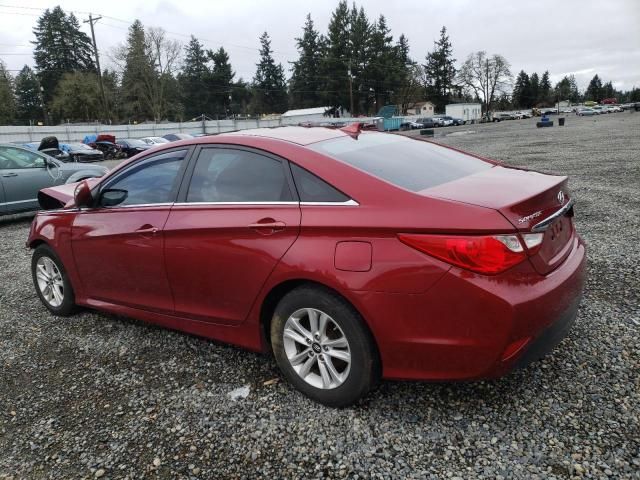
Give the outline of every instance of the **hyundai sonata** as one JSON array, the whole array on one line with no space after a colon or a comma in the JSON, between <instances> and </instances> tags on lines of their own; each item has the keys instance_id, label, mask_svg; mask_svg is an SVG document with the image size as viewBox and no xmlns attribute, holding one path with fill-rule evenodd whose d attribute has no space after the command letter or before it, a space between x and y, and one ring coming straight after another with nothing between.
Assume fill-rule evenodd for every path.
<instances>
[{"instance_id":1,"label":"hyundai sonata","mask_svg":"<svg viewBox=\"0 0 640 480\"><path fill-rule=\"evenodd\" d=\"M56 315L69 315L79 306L120 314L263 352L271 351L285 378L308 396L329 406L347 406L365 395L379 379L462 380L497 377L542 356L562 339L576 316L585 276L585 246L573 227L573 201L567 189L567 178L518 169L430 142L393 134L363 131L356 124L342 129L291 127L254 130L179 141L140 153L102 178L43 190L42 197L57 208L37 214L27 242L33 250L32 269L36 291L46 307Z\"/></svg>"}]
</instances>

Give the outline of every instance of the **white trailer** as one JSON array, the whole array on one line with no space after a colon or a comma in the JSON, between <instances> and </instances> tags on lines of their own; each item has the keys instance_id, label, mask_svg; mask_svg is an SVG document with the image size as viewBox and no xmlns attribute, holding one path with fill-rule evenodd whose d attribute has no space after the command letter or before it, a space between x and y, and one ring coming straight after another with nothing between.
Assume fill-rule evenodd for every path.
<instances>
[{"instance_id":1,"label":"white trailer","mask_svg":"<svg viewBox=\"0 0 640 480\"><path fill-rule=\"evenodd\" d=\"M455 104L448 104L445 108L446 116L463 119L467 123L480 120L482 116L482 108L480 103L457 103Z\"/></svg>"}]
</instances>

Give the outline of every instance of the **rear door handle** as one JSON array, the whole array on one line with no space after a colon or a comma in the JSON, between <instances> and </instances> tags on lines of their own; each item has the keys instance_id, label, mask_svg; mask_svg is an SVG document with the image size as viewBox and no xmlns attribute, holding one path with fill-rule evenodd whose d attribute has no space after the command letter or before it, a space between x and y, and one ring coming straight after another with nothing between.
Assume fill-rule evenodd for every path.
<instances>
[{"instance_id":1,"label":"rear door handle","mask_svg":"<svg viewBox=\"0 0 640 480\"><path fill-rule=\"evenodd\" d=\"M14 177L18 176L18 174L13 172L10 173L2 174L2 177Z\"/></svg>"},{"instance_id":2,"label":"rear door handle","mask_svg":"<svg viewBox=\"0 0 640 480\"><path fill-rule=\"evenodd\" d=\"M158 228L147 224L148 225L144 225L135 231L137 232L135 233L144 234L155 234L158 232Z\"/></svg>"},{"instance_id":3,"label":"rear door handle","mask_svg":"<svg viewBox=\"0 0 640 480\"><path fill-rule=\"evenodd\" d=\"M255 223L248 225L248 229L249 228L263 235L270 235L276 232L284 230L287 224L281 221L277 221L271 218L264 218Z\"/></svg>"}]
</instances>

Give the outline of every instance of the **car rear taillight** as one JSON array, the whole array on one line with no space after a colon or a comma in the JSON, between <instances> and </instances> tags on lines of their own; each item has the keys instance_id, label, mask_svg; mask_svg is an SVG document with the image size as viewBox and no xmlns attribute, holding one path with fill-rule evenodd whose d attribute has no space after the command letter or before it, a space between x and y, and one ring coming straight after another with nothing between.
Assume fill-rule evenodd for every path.
<instances>
[{"instance_id":1,"label":"car rear taillight","mask_svg":"<svg viewBox=\"0 0 640 480\"><path fill-rule=\"evenodd\" d=\"M487 275L494 275L502 272L524 261L528 257L518 235L467 236L449 235L407 234L398 234L399 240L409 246L429 255L456 266Z\"/></svg>"},{"instance_id":2,"label":"car rear taillight","mask_svg":"<svg viewBox=\"0 0 640 480\"><path fill-rule=\"evenodd\" d=\"M526 247L530 255L532 255L538 251L542 243L544 237L544 233L529 233L525 234L521 234Z\"/></svg>"}]
</instances>

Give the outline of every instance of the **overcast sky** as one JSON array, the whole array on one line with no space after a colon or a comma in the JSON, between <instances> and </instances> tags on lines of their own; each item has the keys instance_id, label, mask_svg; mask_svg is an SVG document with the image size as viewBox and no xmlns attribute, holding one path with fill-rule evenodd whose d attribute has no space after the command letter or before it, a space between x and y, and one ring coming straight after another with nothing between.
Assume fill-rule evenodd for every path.
<instances>
[{"instance_id":1,"label":"overcast sky","mask_svg":"<svg viewBox=\"0 0 640 480\"><path fill-rule=\"evenodd\" d=\"M611 80L616 88L625 90L640 85L640 0L446 0L360 0L357 5L363 5L370 20L385 14L395 40L402 33L408 36L413 59L422 62L444 24L447 28L453 45L454 56L460 64L471 52L481 50L501 54L511 63L514 76L521 70L541 73L548 69L554 83L567 74L574 73L582 90L596 72L605 81ZM259 35L266 30L270 34L276 60L282 62L289 76L291 61L296 59L295 37L299 36L307 13L311 14L318 30L324 32L338 0L100 0L62 0L58 2L42 0L0 0L0 58L11 70L19 70L25 63L32 65L32 29L42 10L59 4L67 11L74 11L81 20L89 13L109 15L96 25L96 35L103 68L110 65L109 52L126 38L127 24L137 18L145 25L162 27L184 43L192 33L209 48L225 47L238 77L251 80L258 57ZM82 27L89 33L88 25Z\"/></svg>"}]
</instances>

